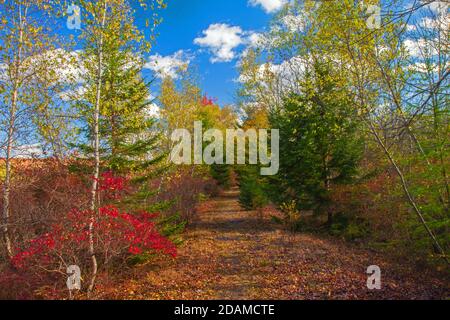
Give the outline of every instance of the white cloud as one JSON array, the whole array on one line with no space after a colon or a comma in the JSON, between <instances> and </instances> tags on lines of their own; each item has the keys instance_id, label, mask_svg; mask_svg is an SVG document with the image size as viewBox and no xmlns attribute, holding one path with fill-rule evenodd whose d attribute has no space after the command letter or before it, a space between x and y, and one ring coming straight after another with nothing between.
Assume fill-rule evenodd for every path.
<instances>
[{"instance_id":1,"label":"white cloud","mask_svg":"<svg viewBox=\"0 0 450 320\"><path fill-rule=\"evenodd\" d=\"M405 49L406 49L412 57L417 57L421 55L421 51L420 40L419 41L415 41L410 39L408 39L403 42Z\"/></svg>"},{"instance_id":2,"label":"white cloud","mask_svg":"<svg viewBox=\"0 0 450 320\"><path fill-rule=\"evenodd\" d=\"M412 57L417 57L435 55L437 54L437 50L432 46L431 46L430 42L425 39L420 39L416 40L406 39L403 43L403 44L405 48L409 53Z\"/></svg>"},{"instance_id":3,"label":"white cloud","mask_svg":"<svg viewBox=\"0 0 450 320\"><path fill-rule=\"evenodd\" d=\"M425 17L420 21L419 25L424 28L429 29L433 29L437 27L438 26L438 22L436 20L429 17Z\"/></svg>"},{"instance_id":4,"label":"white cloud","mask_svg":"<svg viewBox=\"0 0 450 320\"><path fill-rule=\"evenodd\" d=\"M149 105L148 105L145 110L147 115L151 118L156 118L156 119L160 118L161 114L161 112L160 108L157 104L153 103Z\"/></svg>"},{"instance_id":5,"label":"white cloud","mask_svg":"<svg viewBox=\"0 0 450 320\"><path fill-rule=\"evenodd\" d=\"M231 26L227 24L211 24L208 29L203 31L203 37L194 38L194 43L202 47L208 48L213 55L211 59L211 63L220 62L228 62L232 60L236 57L235 49L239 46L244 43L243 37L245 34L239 26Z\"/></svg>"},{"instance_id":6,"label":"white cloud","mask_svg":"<svg viewBox=\"0 0 450 320\"><path fill-rule=\"evenodd\" d=\"M414 25L408 24L406 27L407 31L411 31L410 32L418 30L416 29L418 28Z\"/></svg>"},{"instance_id":7,"label":"white cloud","mask_svg":"<svg viewBox=\"0 0 450 320\"><path fill-rule=\"evenodd\" d=\"M428 64L421 62L417 62L413 64L409 64L408 69L411 71L423 73L430 73L437 72L438 70L438 68L436 64Z\"/></svg>"},{"instance_id":8,"label":"white cloud","mask_svg":"<svg viewBox=\"0 0 450 320\"><path fill-rule=\"evenodd\" d=\"M7 64L3 63L0 63L0 81L6 81L7 79L7 72L8 68Z\"/></svg>"},{"instance_id":9,"label":"white cloud","mask_svg":"<svg viewBox=\"0 0 450 320\"><path fill-rule=\"evenodd\" d=\"M300 57L293 57L279 64L275 64L270 62L266 63L260 65L256 73L250 76L249 75L241 74L237 80L237 82L244 83L250 80L254 80L258 81L262 84L266 83L269 81L277 81L279 85L285 87L289 87L296 84L298 80L302 77L304 73L306 68L304 59Z\"/></svg>"},{"instance_id":10,"label":"white cloud","mask_svg":"<svg viewBox=\"0 0 450 320\"><path fill-rule=\"evenodd\" d=\"M59 62L57 70L58 74L60 74L60 78L64 81L71 83L83 83L85 75L87 71L84 66L82 58L82 51L77 50L75 51L68 52L59 48L58 56Z\"/></svg>"},{"instance_id":11,"label":"white cloud","mask_svg":"<svg viewBox=\"0 0 450 320\"><path fill-rule=\"evenodd\" d=\"M84 75L86 72L82 62L81 51L69 51L59 48L58 49L48 50L42 53L32 56L27 57L21 65L21 73L25 76L29 76L32 78L36 77L47 71L53 71L55 75L53 81L61 83L82 83ZM5 81L7 77L8 66L5 64L0 64L0 80Z\"/></svg>"},{"instance_id":12,"label":"white cloud","mask_svg":"<svg viewBox=\"0 0 450 320\"><path fill-rule=\"evenodd\" d=\"M237 81L243 83L249 82L253 85L248 88L247 93L251 96L253 101L256 101L261 104L270 109L274 108L282 104L282 98L289 94L298 92L299 88L298 84L304 77L306 66L305 58L297 57L293 57L277 64L269 62L261 65L255 69L251 69L240 75Z\"/></svg>"},{"instance_id":13,"label":"white cloud","mask_svg":"<svg viewBox=\"0 0 450 320\"><path fill-rule=\"evenodd\" d=\"M262 42L263 38L263 35L259 33L253 32L248 36L247 40L247 44L248 42L249 47L258 47L258 45Z\"/></svg>"},{"instance_id":14,"label":"white cloud","mask_svg":"<svg viewBox=\"0 0 450 320\"><path fill-rule=\"evenodd\" d=\"M264 11L268 13L272 13L277 11L281 9L287 2L287 0L249 0L249 4L252 6L261 6L264 10Z\"/></svg>"},{"instance_id":15,"label":"white cloud","mask_svg":"<svg viewBox=\"0 0 450 320\"><path fill-rule=\"evenodd\" d=\"M30 58L29 64L32 66L34 65L45 64L49 69L53 70L58 77L57 81L65 83L77 83L79 84L84 82L84 78L87 71L84 66L82 54L81 50L70 51L60 48L51 50L37 56Z\"/></svg>"},{"instance_id":16,"label":"white cloud","mask_svg":"<svg viewBox=\"0 0 450 320\"><path fill-rule=\"evenodd\" d=\"M15 148L13 152L15 158L24 159L34 158L38 158L44 156L45 154L41 144L37 143L38 144L32 144L19 146Z\"/></svg>"},{"instance_id":17,"label":"white cloud","mask_svg":"<svg viewBox=\"0 0 450 320\"><path fill-rule=\"evenodd\" d=\"M290 14L283 17L282 20L285 26L287 27L290 32L299 32L304 30L306 26L306 22L304 16L300 15L294 15Z\"/></svg>"},{"instance_id":18,"label":"white cloud","mask_svg":"<svg viewBox=\"0 0 450 320\"><path fill-rule=\"evenodd\" d=\"M261 47L264 45L264 39L263 34L255 32L249 32L247 36L244 40L246 47L243 52L242 51L241 57L245 57L248 55L249 49ZM241 61L239 61L237 65L240 65Z\"/></svg>"},{"instance_id":19,"label":"white cloud","mask_svg":"<svg viewBox=\"0 0 450 320\"><path fill-rule=\"evenodd\" d=\"M434 1L429 4L425 6L435 13L440 15L443 14L447 14L448 9L450 5L448 2L442 1Z\"/></svg>"},{"instance_id":20,"label":"white cloud","mask_svg":"<svg viewBox=\"0 0 450 320\"><path fill-rule=\"evenodd\" d=\"M179 71L187 67L191 61L191 57L182 50L179 50L172 55L164 56L157 54L150 56L148 62L144 66L145 69L149 69L155 72L158 77L162 78L168 76L176 80L179 76Z\"/></svg>"},{"instance_id":21,"label":"white cloud","mask_svg":"<svg viewBox=\"0 0 450 320\"><path fill-rule=\"evenodd\" d=\"M76 100L83 96L87 91L87 89L86 87L82 85L79 85L72 88L66 90L60 93L59 96L61 100L66 102Z\"/></svg>"}]
</instances>

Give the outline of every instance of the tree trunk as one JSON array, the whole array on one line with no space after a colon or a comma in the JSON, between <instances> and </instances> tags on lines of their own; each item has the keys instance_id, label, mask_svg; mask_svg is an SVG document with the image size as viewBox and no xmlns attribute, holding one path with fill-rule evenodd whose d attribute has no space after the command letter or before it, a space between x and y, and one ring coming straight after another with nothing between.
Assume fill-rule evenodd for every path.
<instances>
[{"instance_id":1,"label":"tree trunk","mask_svg":"<svg viewBox=\"0 0 450 320\"><path fill-rule=\"evenodd\" d=\"M333 214L329 205L327 205L327 224L330 229L333 223ZM327 178L325 183L326 185L327 192L330 193L331 188L330 184L330 180Z\"/></svg>"},{"instance_id":2,"label":"tree trunk","mask_svg":"<svg viewBox=\"0 0 450 320\"><path fill-rule=\"evenodd\" d=\"M9 124L7 136L5 172L5 178L3 194L3 209L2 213L3 229L3 235L6 251L9 258L13 258L13 252L9 229L10 219L10 199L12 167L11 163L13 139L16 117L18 98L20 65L22 57L23 29L23 22L22 9L20 5L19 10L19 44L14 59L14 76L12 90L11 104L9 118Z\"/></svg>"},{"instance_id":3,"label":"tree trunk","mask_svg":"<svg viewBox=\"0 0 450 320\"><path fill-rule=\"evenodd\" d=\"M89 253L91 257L92 268L92 272L88 290L88 297L93 292L98 269L97 259L96 259L94 243L94 224L97 214L98 183L100 170L100 160L99 147L100 143L99 130L100 106L103 72L102 68L103 62L103 29L105 24L106 16L107 4L105 0L104 4L100 35L98 45L97 68L97 79L96 97L94 115L93 131L94 156L95 160L93 180L91 190L91 204L90 202L91 217L89 227Z\"/></svg>"},{"instance_id":4,"label":"tree trunk","mask_svg":"<svg viewBox=\"0 0 450 320\"><path fill-rule=\"evenodd\" d=\"M13 257L13 252L12 245L9 232L10 216L10 201L11 179L11 155L12 149L14 128L15 122L15 117L17 98L17 91L15 88L12 99L12 103L10 111L10 115L8 133L6 151L6 159L5 178L3 196L3 210L2 214L3 222L3 236L8 257L11 258Z\"/></svg>"},{"instance_id":5,"label":"tree trunk","mask_svg":"<svg viewBox=\"0 0 450 320\"><path fill-rule=\"evenodd\" d=\"M330 229L333 223L333 216L332 212L328 209L327 214L327 224Z\"/></svg>"}]
</instances>

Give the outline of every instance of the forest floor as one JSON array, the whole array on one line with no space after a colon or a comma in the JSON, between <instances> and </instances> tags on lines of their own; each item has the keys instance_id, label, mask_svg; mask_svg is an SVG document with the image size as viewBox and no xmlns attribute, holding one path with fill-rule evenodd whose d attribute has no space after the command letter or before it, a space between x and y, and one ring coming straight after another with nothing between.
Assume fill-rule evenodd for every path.
<instances>
[{"instance_id":1,"label":"forest floor","mask_svg":"<svg viewBox=\"0 0 450 320\"><path fill-rule=\"evenodd\" d=\"M282 227L271 222L269 218L263 221L258 220L255 213L243 210L238 203L238 191L234 189L223 193L217 198L208 201L208 210L199 213L196 220L186 233L184 243L179 249L179 256L171 261L166 258L154 261L150 264L136 268L132 278L100 295L99 298L118 299L147 299L151 300L192 299L270 299L407 299L444 299L450 297L448 280L390 261L384 255L352 246L341 241L308 234L292 234L286 231ZM366 285L368 276L365 271L369 265L378 265L382 272L382 290L369 290Z\"/></svg>"}]
</instances>

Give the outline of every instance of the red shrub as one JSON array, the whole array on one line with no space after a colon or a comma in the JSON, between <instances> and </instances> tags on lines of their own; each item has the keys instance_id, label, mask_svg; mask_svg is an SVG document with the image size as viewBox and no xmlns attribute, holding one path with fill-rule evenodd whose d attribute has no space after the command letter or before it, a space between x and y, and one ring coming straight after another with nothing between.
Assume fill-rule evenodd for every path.
<instances>
[{"instance_id":1,"label":"red shrub","mask_svg":"<svg viewBox=\"0 0 450 320\"><path fill-rule=\"evenodd\" d=\"M50 224L46 233L23 243L21 247L16 249L16 254L12 259L12 265L17 269L39 278L46 277L41 275L42 270L57 272L64 274L67 266L73 264L79 265L86 273L90 269L88 252L89 244L89 222L94 221L94 238L96 257L104 268L113 259L126 259L131 255L136 255L146 252L157 252L176 257L176 247L173 243L158 232L155 221L159 214L140 212L132 214L120 211L116 206L109 204L102 207L95 213L77 208L70 210L62 219ZM126 178L115 177L108 171L99 180L99 191L104 199L120 200L122 191L126 190ZM43 282L48 281L48 277Z\"/></svg>"}]
</instances>

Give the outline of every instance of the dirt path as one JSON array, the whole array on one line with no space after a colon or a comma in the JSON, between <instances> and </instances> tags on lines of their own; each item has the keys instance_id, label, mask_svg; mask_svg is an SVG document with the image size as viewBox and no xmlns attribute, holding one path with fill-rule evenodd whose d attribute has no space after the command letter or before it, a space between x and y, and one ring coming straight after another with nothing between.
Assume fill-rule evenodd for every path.
<instances>
[{"instance_id":1,"label":"dirt path","mask_svg":"<svg viewBox=\"0 0 450 320\"><path fill-rule=\"evenodd\" d=\"M404 271L399 271L377 254L307 234L291 235L269 221L260 222L252 212L242 210L237 200L238 190L232 190L209 202L210 209L198 214L198 219L186 234L186 241L179 251L179 257L172 261L162 260L136 270L135 280L126 282L123 286L116 288L114 294L109 294L108 298L145 299L357 299L422 299L441 298L447 296L449 291L444 288L446 280L432 279L423 273L418 275L404 267ZM366 286L367 277L366 270L369 265L379 265L382 271L382 290L369 291Z\"/></svg>"}]
</instances>

